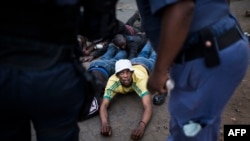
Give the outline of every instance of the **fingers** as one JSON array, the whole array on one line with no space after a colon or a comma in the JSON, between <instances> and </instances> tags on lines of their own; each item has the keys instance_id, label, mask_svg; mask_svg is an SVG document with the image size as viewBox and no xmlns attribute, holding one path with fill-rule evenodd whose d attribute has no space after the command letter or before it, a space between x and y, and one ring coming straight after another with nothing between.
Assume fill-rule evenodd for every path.
<instances>
[{"instance_id":1,"label":"fingers","mask_svg":"<svg viewBox=\"0 0 250 141\"><path fill-rule=\"evenodd\" d=\"M163 76L153 73L152 73L149 78L147 84L147 88L151 94L160 94L165 93L167 92L166 81L168 77L166 73L164 76Z\"/></svg>"},{"instance_id":2,"label":"fingers","mask_svg":"<svg viewBox=\"0 0 250 141\"><path fill-rule=\"evenodd\" d=\"M142 137L144 133L144 128L139 126L137 128L132 131L131 138L133 140L140 140Z\"/></svg>"},{"instance_id":3,"label":"fingers","mask_svg":"<svg viewBox=\"0 0 250 141\"><path fill-rule=\"evenodd\" d=\"M140 140L142 137L144 133L144 129L146 128L139 126L137 128L132 131L131 138L133 140ZM109 126L102 126L101 129L101 135L106 136L111 136L112 134L112 128Z\"/></svg>"},{"instance_id":4,"label":"fingers","mask_svg":"<svg viewBox=\"0 0 250 141\"><path fill-rule=\"evenodd\" d=\"M140 140L141 139L143 134L142 133L139 133L135 134L131 134L131 139L134 140Z\"/></svg>"},{"instance_id":5,"label":"fingers","mask_svg":"<svg viewBox=\"0 0 250 141\"><path fill-rule=\"evenodd\" d=\"M112 130L110 126L102 126L101 129L101 134L104 136L111 136L112 134Z\"/></svg>"},{"instance_id":6,"label":"fingers","mask_svg":"<svg viewBox=\"0 0 250 141\"><path fill-rule=\"evenodd\" d=\"M150 93L155 95L162 94L167 92L167 88L166 85L164 85L160 88L159 86L158 88L152 87L151 86L149 83L147 87Z\"/></svg>"}]
</instances>

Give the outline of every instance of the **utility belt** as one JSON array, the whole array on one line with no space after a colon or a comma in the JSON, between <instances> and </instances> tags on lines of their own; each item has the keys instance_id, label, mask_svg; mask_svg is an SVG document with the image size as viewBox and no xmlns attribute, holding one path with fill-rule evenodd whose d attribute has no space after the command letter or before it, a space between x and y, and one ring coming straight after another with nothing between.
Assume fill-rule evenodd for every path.
<instances>
[{"instance_id":1,"label":"utility belt","mask_svg":"<svg viewBox=\"0 0 250 141\"><path fill-rule=\"evenodd\" d=\"M186 49L185 49L179 53L174 61L177 64L183 63L199 58L204 58L205 63L207 67L212 67L216 66L220 64L220 60L218 51L224 49L228 47L239 40L242 39L242 34L238 27L236 25L234 26L217 37L214 36L213 31L209 28L204 29L199 32L198 35L198 42L193 44L188 45Z\"/></svg>"}]
</instances>

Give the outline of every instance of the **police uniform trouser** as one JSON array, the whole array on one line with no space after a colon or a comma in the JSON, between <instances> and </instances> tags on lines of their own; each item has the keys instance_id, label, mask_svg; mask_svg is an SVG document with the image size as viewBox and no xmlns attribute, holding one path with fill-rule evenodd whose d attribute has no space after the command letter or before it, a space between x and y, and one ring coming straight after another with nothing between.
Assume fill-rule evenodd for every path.
<instances>
[{"instance_id":1,"label":"police uniform trouser","mask_svg":"<svg viewBox=\"0 0 250 141\"><path fill-rule=\"evenodd\" d=\"M248 64L248 55L249 51L247 39L244 37L241 39L222 50L218 52L220 59L220 65L210 68L207 67L204 62L204 58L200 58L196 59L183 63L173 65L171 69L171 75L175 82L175 87L172 91L170 95L169 104L169 110L171 114L170 129L171 134L168 138L168 141L215 141L217 140L220 127L220 117L222 113L225 106L231 97L237 87L240 83L244 76L246 72ZM189 137L185 136L183 130L183 126L191 120L197 122L201 125L202 129L197 135L193 137Z\"/></svg>"},{"instance_id":2,"label":"police uniform trouser","mask_svg":"<svg viewBox=\"0 0 250 141\"><path fill-rule=\"evenodd\" d=\"M25 71L0 65L0 109L1 113L0 120L0 141L30 141L31 136L31 126L30 122L32 121L37 137L37 141L78 141L79 137L78 135L79 129L77 123L79 112L83 104L84 98L85 81L77 72L74 65L68 61L54 66L51 68L41 71Z\"/></svg>"}]
</instances>

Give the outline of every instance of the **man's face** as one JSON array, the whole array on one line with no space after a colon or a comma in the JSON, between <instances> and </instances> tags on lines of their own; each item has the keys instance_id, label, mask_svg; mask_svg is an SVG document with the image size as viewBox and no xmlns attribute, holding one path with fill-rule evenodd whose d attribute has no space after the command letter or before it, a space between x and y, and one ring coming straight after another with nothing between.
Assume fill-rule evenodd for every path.
<instances>
[{"instance_id":1,"label":"man's face","mask_svg":"<svg viewBox=\"0 0 250 141\"><path fill-rule=\"evenodd\" d=\"M133 71L128 70L130 69L126 69L122 71L117 74L118 79L119 77L120 82L123 86L128 87L131 85L133 80L132 81L132 77Z\"/></svg>"}]
</instances>

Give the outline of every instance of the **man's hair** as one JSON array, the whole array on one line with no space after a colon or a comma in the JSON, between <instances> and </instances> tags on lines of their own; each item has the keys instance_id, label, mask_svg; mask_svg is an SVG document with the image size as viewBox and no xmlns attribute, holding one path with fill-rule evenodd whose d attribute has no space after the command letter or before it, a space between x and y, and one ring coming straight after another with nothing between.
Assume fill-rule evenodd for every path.
<instances>
[{"instance_id":1,"label":"man's hair","mask_svg":"<svg viewBox=\"0 0 250 141\"><path fill-rule=\"evenodd\" d=\"M125 39L124 35L120 34L118 34L114 37L113 42L115 45L120 45L123 41L124 43Z\"/></svg>"}]
</instances>

